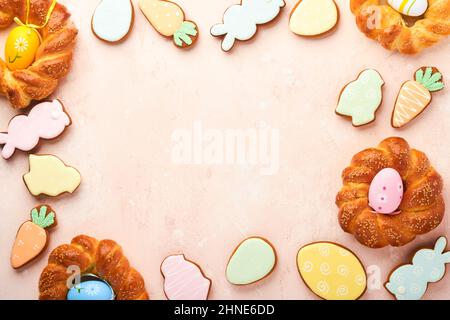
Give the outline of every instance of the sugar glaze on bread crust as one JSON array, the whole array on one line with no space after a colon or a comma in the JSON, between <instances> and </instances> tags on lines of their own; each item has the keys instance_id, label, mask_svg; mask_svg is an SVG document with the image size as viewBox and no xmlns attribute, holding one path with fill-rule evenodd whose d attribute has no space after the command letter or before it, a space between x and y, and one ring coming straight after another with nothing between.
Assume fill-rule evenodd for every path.
<instances>
[{"instance_id":1,"label":"sugar glaze on bread crust","mask_svg":"<svg viewBox=\"0 0 450 320\"><path fill-rule=\"evenodd\" d=\"M443 181L441 177L431 165L427 157L423 152L410 148L408 144L403 138L392 137L384 140L375 148L366 149L356 154L352 159L350 166L344 169L342 174L343 186L336 197L336 203L339 208L338 218L340 225L344 231L353 234L358 241L366 246L374 248L384 247L388 245L397 246L402 246L415 239L417 235L425 234L438 226L443 219L445 208L444 200L442 195ZM375 213L368 205L368 193L370 184L375 175L384 168L392 168L398 171L403 180L404 188L404 194L399 209L400 213L396 215L387 215Z\"/></svg>"},{"instance_id":2,"label":"sugar glaze on bread crust","mask_svg":"<svg viewBox=\"0 0 450 320\"><path fill-rule=\"evenodd\" d=\"M450 0L428 0L428 8L423 17L415 22L413 26L408 26L400 13L395 10L387 4L382 4L381 0L351 0L350 5L351 11L355 16L357 26L367 37L377 41L387 49L397 51L404 54L414 54L419 52L426 48L431 46L450 34Z\"/></svg>"},{"instance_id":3,"label":"sugar glaze on bread crust","mask_svg":"<svg viewBox=\"0 0 450 320\"><path fill-rule=\"evenodd\" d=\"M72 63L73 49L78 31L71 21L69 11L62 5L57 3L50 17L48 24L43 28L39 30L43 40L36 53L36 58L33 64L26 69L11 71L3 60L0 59L0 94L5 95L8 99L13 107L18 108L27 108L33 100L42 100L46 98L54 92L60 79L67 75L71 67ZM27 0L0 0L0 29L8 28L12 23L15 17L19 17L24 22L26 18L26 4ZM53 0L30 0L30 9L29 22L33 24L41 25L45 22L45 18Z\"/></svg>"},{"instance_id":4,"label":"sugar glaze on bread crust","mask_svg":"<svg viewBox=\"0 0 450 320\"><path fill-rule=\"evenodd\" d=\"M143 279L139 272L132 268L128 260L124 255L120 246L115 242L111 240L103 240L99 241L94 238L84 235L80 235L71 240L71 244L63 244L52 251L48 260L48 264L44 269L41 274L39 282L39 300L65 300L67 295L68 290L67 281L71 274L66 271L69 266L78 266L82 274L87 273L91 273L108 282L115 292L117 300L145 300L149 299Z\"/></svg>"}]
</instances>

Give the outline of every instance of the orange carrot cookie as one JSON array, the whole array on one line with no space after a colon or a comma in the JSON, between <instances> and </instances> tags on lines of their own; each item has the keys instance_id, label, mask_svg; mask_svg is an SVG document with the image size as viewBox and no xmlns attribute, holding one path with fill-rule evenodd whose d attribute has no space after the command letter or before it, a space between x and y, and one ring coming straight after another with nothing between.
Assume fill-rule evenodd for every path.
<instances>
[{"instance_id":1,"label":"orange carrot cookie","mask_svg":"<svg viewBox=\"0 0 450 320\"><path fill-rule=\"evenodd\" d=\"M177 47L182 48L189 47L195 44L198 36L198 30L197 25L193 21L185 20L185 15L182 9L177 4L170 1L162 0L139 0L139 7L143 13L157 32L166 37L173 37L173 42Z\"/></svg>"},{"instance_id":2,"label":"orange carrot cookie","mask_svg":"<svg viewBox=\"0 0 450 320\"><path fill-rule=\"evenodd\" d=\"M15 241L12 249L11 258L11 266L18 269L35 258L45 249L48 239L48 234L46 229L56 226L56 216L50 206L46 205L42 205L35 208L31 211L31 221L27 221L21 225L17 233Z\"/></svg>"},{"instance_id":3,"label":"orange carrot cookie","mask_svg":"<svg viewBox=\"0 0 450 320\"><path fill-rule=\"evenodd\" d=\"M431 92L441 91L444 87L444 84L442 80L442 75L439 70L433 67L423 67L415 72L415 80L411 80L404 83L401 88L396 101L392 115L391 123L394 128L400 128L404 126L421 114L428 106L432 101Z\"/></svg>"}]
</instances>

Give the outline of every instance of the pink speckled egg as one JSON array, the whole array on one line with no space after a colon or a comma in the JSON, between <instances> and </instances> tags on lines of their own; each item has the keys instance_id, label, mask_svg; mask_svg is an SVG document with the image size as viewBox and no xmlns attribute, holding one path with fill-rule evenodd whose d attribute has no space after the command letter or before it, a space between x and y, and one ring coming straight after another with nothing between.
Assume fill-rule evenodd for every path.
<instances>
[{"instance_id":1,"label":"pink speckled egg","mask_svg":"<svg viewBox=\"0 0 450 320\"><path fill-rule=\"evenodd\" d=\"M402 200L403 194L403 183L400 174L395 169L389 168L385 168L378 172L373 179L370 185L369 192L369 204L377 213L388 214L394 213L398 208Z\"/></svg>"}]
</instances>

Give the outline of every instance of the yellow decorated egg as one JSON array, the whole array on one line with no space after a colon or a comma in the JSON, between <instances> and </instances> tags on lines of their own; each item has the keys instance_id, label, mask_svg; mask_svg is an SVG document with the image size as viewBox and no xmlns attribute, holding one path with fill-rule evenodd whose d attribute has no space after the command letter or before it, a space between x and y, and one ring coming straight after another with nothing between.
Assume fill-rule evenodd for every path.
<instances>
[{"instance_id":1,"label":"yellow decorated egg","mask_svg":"<svg viewBox=\"0 0 450 320\"><path fill-rule=\"evenodd\" d=\"M25 69L29 66L34 62L36 53L38 48L40 44L40 39L38 34L36 30L29 27L23 26L18 26L11 31L6 41L5 50L5 59L8 66L11 70Z\"/></svg>"},{"instance_id":2,"label":"yellow decorated egg","mask_svg":"<svg viewBox=\"0 0 450 320\"><path fill-rule=\"evenodd\" d=\"M305 246L299 250L297 257L297 264L300 275L305 283L313 293L326 300L354 300L362 296L366 289L367 278L364 267L357 257L349 250L337 244L326 242L317 242Z\"/></svg>"}]
</instances>

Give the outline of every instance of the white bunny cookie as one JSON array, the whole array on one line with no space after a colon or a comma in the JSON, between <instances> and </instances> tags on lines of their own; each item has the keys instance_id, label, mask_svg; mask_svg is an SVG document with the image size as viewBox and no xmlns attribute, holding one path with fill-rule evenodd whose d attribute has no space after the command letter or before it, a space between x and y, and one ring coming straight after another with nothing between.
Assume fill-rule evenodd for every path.
<instances>
[{"instance_id":1,"label":"white bunny cookie","mask_svg":"<svg viewBox=\"0 0 450 320\"><path fill-rule=\"evenodd\" d=\"M226 10L223 17L223 23L214 25L211 29L211 34L214 36L224 36L222 43L222 49L225 51L231 51L236 39L243 41L251 39L256 33L258 24L264 24L270 22L278 16L281 8L285 6L284 0L242 0L241 5L233 5Z\"/></svg>"},{"instance_id":2,"label":"white bunny cookie","mask_svg":"<svg viewBox=\"0 0 450 320\"><path fill-rule=\"evenodd\" d=\"M440 237L436 242L434 249L422 249L416 252L414 256L411 264L406 264L399 267L392 272L386 285L387 290L395 296L397 300L420 300L425 293L429 282L436 282L442 279L445 274L445 265L450 262L450 251L444 252L447 242L446 237Z\"/></svg>"}]
</instances>

